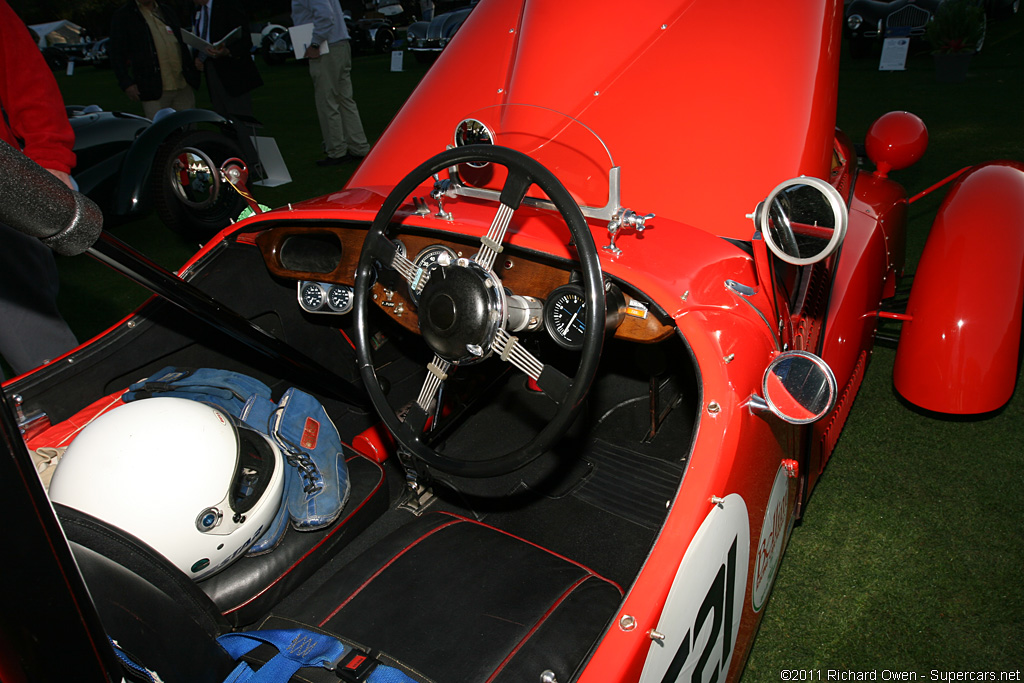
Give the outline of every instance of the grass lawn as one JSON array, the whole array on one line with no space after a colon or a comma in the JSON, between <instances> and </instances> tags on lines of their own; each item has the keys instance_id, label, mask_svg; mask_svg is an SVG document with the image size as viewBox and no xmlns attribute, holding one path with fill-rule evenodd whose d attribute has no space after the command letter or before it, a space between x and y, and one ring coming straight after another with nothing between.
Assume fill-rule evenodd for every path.
<instances>
[{"instance_id":1,"label":"grass lawn","mask_svg":"<svg viewBox=\"0 0 1024 683\"><path fill-rule=\"evenodd\" d=\"M885 670L915 672L920 680L932 680L932 671L1016 671L1024 669L1024 400L1020 388L1005 409L978 419L948 419L922 413L900 400L891 385L895 350L877 345L861 391L833 457L813 495L802 524L795 530L742 682L780 681L783 669L876 671L880 681ZM973 59L967 83L937 84L929 54L913 55L903 72L878 72L876 59L842 61L838 125L860 142L874 118L890 110L909 110L921 116L929 127L930 147L917 165L893 175L913 194L969 164L992 159L1024 160L1024 18L1024 14L990 25L985 49ZM907 272L913 273L943 191L911 206Z\"/></svg>"},{"instance_id":2,"label":"grass lawn","mask_svg":"<svg viewBox=\"0 0 1024 683\"><path fill-rule=\"evenodd\" d=\"M927 415L900 401L891 385L894 350L878 346L845 431L801 525L795 531L744 676L744 683L779 680L782 669L876 671L880 681L884 670L916 672L919 680L932 680L932 671L998 671L1024 669L1024 528L1024 399L1019 392L1002 411L976 419L959 420ZM838 125L860 142L873 119L892 109L917 112L929 126L931 145L916 166L893 175L913 194L971 163L997 158L1024 160L1024 16L991 24L985 50L974 59L966 84L937 84L929 54L912 54L905 72L878 72L876 59L842 62ZM339 189L353 169L345 166L321 170L312 163L321 156L310 80L304 64L290 62L278 67L260 67L267 84L254 92L256 113L283 151L294 181L280 188L255 191L260 201L273 207ZM104 330L148 294L87 258L62 259L62 308L82 339ZM356 58L354 72L356 96L370 140L379 135L425 70L408 59L403 73L390 72L388 56ZM170 269L179 266L196 248L151 217L114 228L112 232ZM135 110L119 91L110 72L86 68L58 79L67 102ZM913 273L943 191L912 205L907 273Z\"/></svg>"}]
</instances>

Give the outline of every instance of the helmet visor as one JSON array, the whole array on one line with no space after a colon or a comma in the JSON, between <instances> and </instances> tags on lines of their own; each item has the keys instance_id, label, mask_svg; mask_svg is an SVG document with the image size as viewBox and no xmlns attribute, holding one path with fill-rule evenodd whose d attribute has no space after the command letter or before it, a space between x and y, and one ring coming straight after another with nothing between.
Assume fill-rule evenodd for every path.
<instances>
[{"instance_id":1,"label":"helmet visor","mask_svg":"<svg viewBox=\"0 0 1024 683\"><path fill-rule=\"evenodd\" d=\"M243 514L249 511L260 501L272 479L276 460L272 448L264 436L240 422L234 421L237 435L239 452L236 461L236 469L227 501L234 513Z\"/></svg>"}]
</instances>

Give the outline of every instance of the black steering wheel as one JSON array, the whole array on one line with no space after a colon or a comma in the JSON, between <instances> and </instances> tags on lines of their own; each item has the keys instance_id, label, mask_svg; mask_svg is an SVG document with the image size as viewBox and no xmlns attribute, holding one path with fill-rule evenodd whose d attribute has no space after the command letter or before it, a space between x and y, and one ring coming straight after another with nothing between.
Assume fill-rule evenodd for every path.
<instances>
[{"instance_id":1,"label":"black steering wheel","mask_svg":"<svg viewBox=\"0 0 1024 683\"><path fill-rule=\"evenodd\" d=\"M509 473L529 463L549 449L571 425L596 374L604 338L606 309L600 259L591 233L578 205L557 178L539 163L514 149L491 145L468 145L447 150L427 160L398 183L383 203L364 241L355 282L354 307L357 353L361 375L374 406L402 449L428 465L457 476L486 477ZM572 378L542 362L507 331L506 293L492 267L514 212L532 184L536 184L554 204L570 231L577 251L587 303L584 310L585 334L579 367ZM447 456L424 442L424 427L442 384L455 366L473 363L493 355L511 364L536 381L558 408L552 418L526 445L508 452L473 460ZM469 162L495 163L507 168L507 178L501 191L498 211L476 255L425 272L410 262L388 236L397 209L426 179L446 168ZM374 371L371 352L370 303L374 261L393 267L419 296L417 308L421 335L434 353L418 398L402 421L388 403Z\"/></svg>"}]
</instances>

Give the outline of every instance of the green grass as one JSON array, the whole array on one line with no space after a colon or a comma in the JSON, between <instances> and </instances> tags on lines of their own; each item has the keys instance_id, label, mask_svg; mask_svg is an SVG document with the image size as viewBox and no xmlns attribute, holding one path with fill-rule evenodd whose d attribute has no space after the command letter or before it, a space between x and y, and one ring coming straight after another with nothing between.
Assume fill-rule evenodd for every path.
<instances>
[{"instance_id":1,"label":"green grass","mask_svg":"<svg viewBox=\"0 0 1024 683\"><path fill-rule=\"evenodd\" d=\"M891 385L894 350L876 347L862 388L836 450L791 541L742 682L779 681L782 669L842 669L877 672L880 681L883 670L916 672L921 680L930 680L931 670L996 671L1024 669L1024 529L1024 400L1019 389L1005 409L980 419L958 420L925 415L900 401ZM920 163L893 175L913 194L967 165L991 159L1024 159L1024 14L991 26L985 50L973 59L967 83L936 84L930 55L913 55L904 72L877 72L877 60L842 61L838 125L861 141L872 121L884 112L901 109L918 113L929 127L930 146ZM916 267L943 190L911 206L907 272Z\"/></svg>"},{"instance_id":2,"label":"green grass","mask_svg":"<svg viewBox=\"0 0 1024 683\"><path fill-rule=\"evenodd\" d=\"M782 668L875 670L909 670L928 681L931 670L1014 670L1024 668L1024 589L1024 538L1021 493L1024 489L1024 400L1018 392L1005 409L978 420L956 420L924 415L901 402L891 386L894 351L877 347L845 431L789 547L744 677L744 683L779 680ZM991 26L985 50L975 58L966 84L942 85L935 82L930 55L912 55L904 72L878 72L876 60L842 61L838 124L856 140L862 140L871 122L885 112L902 108L919 114L929 126L931 145L919 164L893 175L913 194L964 166L993 158L1024 159L1024 14ZM272 190L257 189L257 198L274 207L341 188L352 168L319 169L312 162L321 155L310 80L303 64L291 63L261 70L267 85L254 92L256 113L284 152L294 183ZM147 294L89 259L62 259L62 306L82 338L106 328ZM356 58L353 78L364 124L371 139L379 135L424 71L407 59L405 72L390 73L388 57ZM196 247L150 218L113 229L115 234L170 268L178 267ZM67 103L98 103L109 109L129 108L109 72L87 69L59 79ZM911 206L907 272L915 269L941 192Z\"/></svg>"}]
</instances>

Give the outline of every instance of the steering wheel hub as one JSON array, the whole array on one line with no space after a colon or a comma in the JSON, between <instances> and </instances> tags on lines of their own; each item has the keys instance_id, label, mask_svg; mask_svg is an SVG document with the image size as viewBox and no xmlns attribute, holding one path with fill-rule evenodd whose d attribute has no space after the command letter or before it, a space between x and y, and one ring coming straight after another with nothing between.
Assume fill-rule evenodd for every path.
<instances>
[{"instance_id":1,"label":"steering wheel hub","mask_svg":"<svg viewBox=\"0 0 1024 683\"><path fill-rule=\"evenodd\" d=\"M438 356L453 363L468 363L482 358L479 349L490 349L496 333L504 317L505 303L502 288L492 275L472 260L435 269L423 290L419 303L419 327L425 341Z\"/></svg>"}]
</instances>

